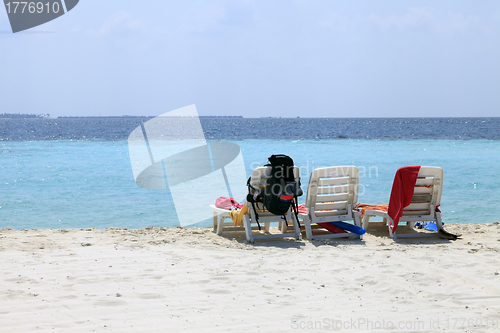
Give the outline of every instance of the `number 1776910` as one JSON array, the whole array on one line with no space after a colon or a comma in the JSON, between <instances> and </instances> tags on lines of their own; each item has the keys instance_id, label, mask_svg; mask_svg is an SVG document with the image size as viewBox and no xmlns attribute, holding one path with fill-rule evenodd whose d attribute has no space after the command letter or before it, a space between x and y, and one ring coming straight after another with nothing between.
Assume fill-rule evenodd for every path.
<instances>
[{"instance_id":1,"label":"number 1776910","mask_svg":"<svg viewBox=\"0 0 500 333\"><path fill-rule=\"evenodd\" d=\"M39 13L39 14L44 13L58 13L60 9L59 3L55 1L51 3L49 2L45 3L41 2L8 2L5 4L8 14L16 14L20 13L23 14L28 12L32 14Z\"/></svg>"}]
</instances>

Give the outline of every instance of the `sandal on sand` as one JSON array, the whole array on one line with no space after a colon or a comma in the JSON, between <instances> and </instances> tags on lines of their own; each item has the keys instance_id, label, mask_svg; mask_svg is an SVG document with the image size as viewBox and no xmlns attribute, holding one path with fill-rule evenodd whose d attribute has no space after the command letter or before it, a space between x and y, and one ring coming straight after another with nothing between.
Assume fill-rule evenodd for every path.
<instances>
[{"instance_id":1,"label":"sandal on sand","mask_svg":"<svg viewBox=\"0 0 500 333\"><path fill-rule=\"evenodd\" d=\"M452 234L446 231L442 228L438 231L438 233L439 237L445 239L454 240L456 240L463 235L458 235Z\"/></svg>"}]
</instances>

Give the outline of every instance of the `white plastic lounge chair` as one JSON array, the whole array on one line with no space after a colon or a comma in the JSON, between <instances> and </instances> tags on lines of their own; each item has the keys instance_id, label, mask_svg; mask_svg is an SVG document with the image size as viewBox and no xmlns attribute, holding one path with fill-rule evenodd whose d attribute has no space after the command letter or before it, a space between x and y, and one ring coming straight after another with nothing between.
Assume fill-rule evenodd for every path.
<instances>
[{"instance_id":1,"label":"white plastic lounge chair","mask_svg":"<svg viewBox=\"0 0 500 333\"><path fill-rule=\"evenodd\" d=\"M354 166L340 166L336 167L319 168L314 170L311 175L307 191L306 204L308 210L307 214L298 214L303 221L305 226L306 235L308 239L319 239L349 237L361 238L363 237L353 232L339 233L331 233L319 235L314 235L311 225L319 223L353 220L355 226L360 227L359 211L353 210L357 202L359 178L358 177L358 169Z\"/></svg>"},{"instance_id":2,"label":"white plastic lounge chair","mask_svg":"<svg viewBox=\"0 0 500 333\"><path fill-rule=\"evenodd\" d=\"M214 231L218 235L222 235L224 228L228 231L236 231L243 230L243 226L234 226L234 222L232 220L229 215L229 211L225 209L217 207L214 205L209 205L213 212L213 225ZM227 223L226 220L230 220Z\"/></svg>"},{"instance_id":3,"label":"white plastic lounge chair","mask_svg":"<svg viewBox=\"0 0 500 333\"><path fill-rule=\"evenodd\" d=\"M403 213L398 222L405 222L411 229L415 221L432 221L436 223L438 231L442 229L442 221L441 212L436 208L440 205L443 183L443 170L438 167L421 166L419 171L415 185L411 203L403 209ZM394 222L387 212L374 210L366 210L364 214L363 224L364 229L368 227L370 217L377 216L382 217L384 224L388 222L389 232L390 236L394 239L398 237L421 237L435 235L435 233L418 233L418 232L403 234L396 233L393 229Z\"/></svg>"},{"instance_id":4,"label":"white plastic lounge chair","mask_svg":"<svg viewBox=\"0 0 500 333\"><path fill-rule=\"evenodd\" d=\"M281 226L285 224L285 222L281 216L272 214L265 210L263 204L259 203L255 204L255 208L258 212L254 211L253 205L247 201L246 204L248 207L248 214L244 215L243 220L247 240L252 244L255 240L270 239L276 239L288 237L293 237L298 240L302 238L297 219L291 208L289 210L285 215L288 224L293 225L293 233L284 232L287 228ZM266 166L264 167L257 167L253 172L250 179L250 185L255 188L263 188L271 174L271 166ZM273 222L279 223L279 229L283 232L276 234L269 234L270 223L275 223ZM267 234L254 234L253 230L257 229L257 221L256 214L257 212L259 224L264 224L264 232ZM295 181L299 182L299 168L295 166L294 169L294 175ZM253 190L249 192L252 194Z\"/></svg>"}]
</instances>

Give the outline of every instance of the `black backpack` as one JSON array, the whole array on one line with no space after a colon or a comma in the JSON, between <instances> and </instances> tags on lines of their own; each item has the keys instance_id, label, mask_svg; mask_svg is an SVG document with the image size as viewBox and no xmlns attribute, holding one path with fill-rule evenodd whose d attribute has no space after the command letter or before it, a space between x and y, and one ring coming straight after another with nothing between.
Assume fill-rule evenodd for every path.
<instances>
[{"instance_id":1,"label":"black backpack","mask_svg":"<svg viewBox=\"0 0 500 333\"><path fill-rule=\"evenodd\" d=\"M297 183L294 176L294 164L292 158L286 155L272 155L269 159L270 163L265 166L271 166L271 174L267 181L263 192L258 189L253 188L250 184L250 178L247 183L249 187L249 194L246 199L253 204L261 202L270 213L277 215L282 215L286 223L285 215L291 207L298 217L298 202L297 197L302 195L302 191L300 187L300 181ZM253 206L256 214L258 224L258 214L256 213L255 206Z\"/></svg>"}]
</instances>

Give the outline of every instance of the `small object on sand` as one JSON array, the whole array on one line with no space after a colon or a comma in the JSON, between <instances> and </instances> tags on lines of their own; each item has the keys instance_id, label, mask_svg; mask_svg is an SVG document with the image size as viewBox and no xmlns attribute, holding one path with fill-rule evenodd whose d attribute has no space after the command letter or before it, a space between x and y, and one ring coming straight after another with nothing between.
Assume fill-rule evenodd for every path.
<instances>
[{"instance_id":1,"label":"small object on sand","mask_svg":"<svg viewBox=\"0 0 500 333\"><path fill-rule=\"evenodd\" d=\"M361 227L343 222L339 221L340 222L330 222L330 224L332 224L335 226L344 230L352 232L359 235L364 235L362 234L366 233L366 229ZM321 225L324 226L324 224Z\"/></svg>"},{"instance_id":2,"label":"small object on sand","mask_svg":"<svg viewBox=\"0 0 500 333\"><path fill-rule=\"evenodd\" d=\"M461 235L458 235L452 234L446 231L445 231L442 227L438 232L439 237L445 239L454 240L458 239Z\"/></svg>"},{"instance_id":3,"label":"small object on sand","mask_svg":"<svg viewBox=\"0 0 500 333\"><path fill-rule=\"evenodd\" d=\"M435 222L428 222L428 223L425 227L424 226L425 230L433 231L437 231L437 226Z\"/></svg>"}]
</instances>

